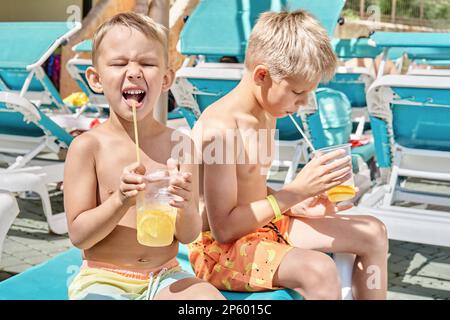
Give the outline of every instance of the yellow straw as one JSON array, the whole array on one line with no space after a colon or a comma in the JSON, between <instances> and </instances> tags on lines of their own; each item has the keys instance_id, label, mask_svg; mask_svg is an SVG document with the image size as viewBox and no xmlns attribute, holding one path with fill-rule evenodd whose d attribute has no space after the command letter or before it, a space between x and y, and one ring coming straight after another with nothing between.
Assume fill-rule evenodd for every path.
<instances>
[{"instance_id":1,"label":"yellow straw","mask_svg":"<svg viewBox=\"0 0 450 320\"><path fill-rule=\"evenodd\" d=\"M138 136L138 131L136 115L136 109L135 102L133 99L132 104L133 118L134 126L135 144L136 150L136 154L137 162L140 163L140 152Z\"/></svg>"}]
</instances>

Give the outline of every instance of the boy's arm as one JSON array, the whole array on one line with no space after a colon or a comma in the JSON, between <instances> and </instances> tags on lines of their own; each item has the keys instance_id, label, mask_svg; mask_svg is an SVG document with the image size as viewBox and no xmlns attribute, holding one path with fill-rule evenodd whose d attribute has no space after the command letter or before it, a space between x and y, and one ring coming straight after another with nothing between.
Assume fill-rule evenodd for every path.
<instances>
[{"instance_id":1,"label":"boy's arm","mask_svg":"<svg viewBox=\"0 0 450 320\"><path fill-rule=\"evenodd\" d=\"M236 240L269 223L275 216L274 210L266 198L246 204L238 204L238 192L237 169L236 164L209 164L204 161L204 197L211 231L216 240L223 243L228 243ZM335 161L330 161L343 154L343 150L338 150L316 157L307 164L292 182L272 194L275 198L282 213L286 212L294 205L310 197L323 192L349 179L351 175L350 157L343 158ZM204 142L214 141L218 136L206 136ZM223 139L224 143L216 145L226 145L226 140L224 135L218 139Z\"/></svg>"},{"instance_id":2,"label":"boy's arm","mask_svg":"<svg viewBox=\"0 0 450 320\"><path fill-rule=\"evenodd\" d=\"M65 164L64 181L64 203L67 219L70 239L75 246L81 249L89 249L110 234L127 211L130 205L125 205L119 191L114 192L108 199L98 206L98 192L94 153L98 146L95 139L86 134L83 134L75 139L72 143L69 149Z\"/></svg>"},{"instance_id":3,"label":"boy's arm","mask_svg":"<svg viewBox=\"0 0 450 320\"><path fill-rule=\"evenodd\" d=\"M175 232L175 237L182 243L186 244L194 241L200 233L202 226L202 219L198 209L199 197L199 191L198 165L194 164L182 164L180 167L181 174L188 172L191 173L191 188L190 201L187 202L186 207L178 209Z\"/></svg>"},{"instance_id":4,"label":"boy's arm","mask_svg":"<svg viewBox=\"0 0 450 320\"><path fill-rule=\"evenodd\" d=\"M247 204L238 204L238 193L237 168L236 164L219 164L204 157L209 155L205 150L211 145L224 146L223 155L231 150L235 150L234 155L238 152L235 145L229 144L238 144L227 136L227 129L218 124L216 127L209 131L209 127L203 130L202 137L203 163L203 175L204 187L203 194L208 216L209 225L215 239L220 242L225 243L231 242L267 224L275 217L273 209L268 200L264 198ZM281 211L283 212L287 210L296 203L300 202L303 198L298 192L294 193L288 187L274 193ZM219 149L214 152L218 155Z\"/></svg>"}]
</instances>

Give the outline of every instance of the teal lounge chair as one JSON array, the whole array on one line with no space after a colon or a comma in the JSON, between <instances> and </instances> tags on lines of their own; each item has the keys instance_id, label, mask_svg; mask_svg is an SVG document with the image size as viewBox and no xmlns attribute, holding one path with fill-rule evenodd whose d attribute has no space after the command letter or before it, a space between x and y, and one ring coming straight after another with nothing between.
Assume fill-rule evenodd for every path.
<instances>
[{"instance_id":1,"label":"teal lounge chair","mask_svg":"<svg viewBox=\"0 0 450 320\"><path fill-rule=\"evenodd\" d=\"M350 102L346 95L340 91L335 90L328 88L319 88L316 92L317 107L304 109L302 112L302 119L305 124L305 131L309 136L313 144L316 149L348 143L352 136L352 126L351 121L352 107ZM371 179L375 174L374 172L370 173L370 165L375 156L374 143L371 141L364 145L352 148L352 162L354 174L366 178L364 179L358 179L360 182L359 188L362 189L364 184L367 189L371 186Z\"/></svg>"},{"instance_id":2,"label":"teal lounge chair","mask_svg":"<svg viewBox=\"0 0 450 320\"><path fill-rule=\"evenodd\" d=\"M450 182L450 126L448 120L450 116L450 77L444 77L401 75L397 76L386 75L375 81L368 92L368 105L375 144L377 162L383 173L383 183L362 198L359 207L369 209L387 225L388 234L390 238L399 240L446 246L450 245L450 218L448 212L450 205L450 196L438 186ZM423 204L420 206L401 206L403 202ZM414 188L414 183L419 185Z\"/></svg>"},{"instance_id":3,"label":"teal lounge chair","mask_svg":"<svg viewBox=\"0 0 450 320\"><path fill-rule=\"evenodd\" d=\"M62 150L67 149L73 138L61 125L70 126L83 123L88 127L87 118L75 119L63 103L58 92L44 71L42 65L55 49L66 42L68 38L81 28L81 24L70 26L64 22L27 22L7 23L1 22L0 27L0 40L4 48L0 51L0 161L6 163L7 167L0 170L0 189L13 194L20 192L31 191L39 194L48 223L51 231L60 234L67 232L67 227L64 213L53 214L47 189L47 184L63 181L63 162L58 160L58 155ZM2 242L12 222L11 216L1 214L0 223L5 231L0 233L0 242ZM56 114L52 115L43 112L50 110ZM42 158L44 153L53 157Z\"/></svg>"},{"instance_id":4,"label":"teal lounge chair","mask_svg":"<svg viewBox=\"0 0 450 320\"><path fill-rule=\"evenodd\" d=\"M46 107L69 113L68 109L63 102L57 90L43 69L43 64L58 47L66 43L71 36L81 28L81 24L77 23L72 24L64 22L0 22L0 40L3 48L0 52L0 90L3 91L16 93L22 97L26 98L38 107Z\"/></svg>"},{"instance_id":5,"label":"teal lounge chair","mask_svg":"<svg viewBox=\"0 0 450 320\"><path fill-rule=\"evenodd\" d=\"M71 282L79 271L82 261L80 250L73 248L39 265L33 267L26 271L1 282L0 283L0 300L68 300L68 287ZM235 292L221 291L228 300L284 300L303 299L296 291L287 289L274 291L250 293L244 292ZM177 256L179 262L183 269L194 274L189 261L187 247L184 245L180 245L180 250Z\"/></svg>"},{"instance_id":6,"label":"teal lounge chair","mask_svg":"<svg viewBox=\"0 0 450 320\"><path fill-rule=\"evenodd\" d=\"M450 33L412 32L376 32L371 35L371 39L377 47L383 48L383 58L379 68L377 78L383 77L384 65L385 61L391 51L396 51L397 53L406 53L411 60L445 61L450 59Z\"/></svg>"}]
</instances>

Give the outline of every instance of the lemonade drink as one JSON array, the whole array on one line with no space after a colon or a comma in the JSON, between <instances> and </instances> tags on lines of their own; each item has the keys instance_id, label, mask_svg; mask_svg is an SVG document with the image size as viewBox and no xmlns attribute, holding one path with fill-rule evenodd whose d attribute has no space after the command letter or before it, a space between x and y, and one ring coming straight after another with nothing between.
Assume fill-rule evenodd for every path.
<instances>
[{"instance_id":1,"label":"lemonade drink","mask_svg":"<svg viewBox=\"0 0 450 320\"><path fill-rule=\"evenodd\" d=\"M148 246L156 247L169 246L173 241L175 226L177 212L175 208L165 205L154 204L152 205L139 207L137 211L137 239L140 244Z\"/></svg>"},{"instance_id":2,"label":"lemonade drink","mask_svg":"<svg viewBox=\"0 0 450 320\"><path fill-rule=\"evenodd\" d=\"M351 178L346 181L340 185L332 188L326 192L328 199L332 202L339 202L349 200L355 197L356 193L354 185L353 173ZM333 151L340 149L343 149L347 152L340 157L351 156L351 151L350 144L344 144L342 145L338 145L317 150L324 154Z\"/></svg>"},{"instance_id":3,"label":"lemonade drink","mask_svg":"<svg viewBox=\"0 0 450 320\"><path fill-rule=\"evenodd\" d=\"M169 201L174 198L167 191L169 177L160 172L151 174L151 181L146 183L146 188L138 194L136 203L137 227L137 240L140 244L153 247L169 246L173 241L174 237L177 209L169 205ZM157 180L154 179L158 176Z\"/></svg>"}]
</instances>

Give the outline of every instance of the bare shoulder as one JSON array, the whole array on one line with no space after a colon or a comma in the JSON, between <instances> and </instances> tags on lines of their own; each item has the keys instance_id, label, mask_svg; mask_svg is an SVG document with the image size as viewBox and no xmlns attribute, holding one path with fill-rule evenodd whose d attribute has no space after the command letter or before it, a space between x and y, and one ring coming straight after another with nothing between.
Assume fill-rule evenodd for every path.
<instances>
[{"instance_id":1,"label":"bare shoulder","mask_svg":"<svg viewBox=\"0 0 450 320\"><path fill-rule=\"evenodd\" d=\"M236 115L232 108L231 102L225 97L210 105L204 112L203 112L196 124L196 127L199 127L211 129L215 129L219 131L224 131L227 129L237 129Z\"/></svg>"},{"instance_id":2,"label":"bare shoulder","mask_svg":"<svg viewBox=\"0 0 450 320\"><path fill-rule=\"evenodd\" d=\"M85 159L90 157L94 155L95 151L99 149L102 134L102 130L100 128L96 128L89 131L83 133L75 138L70 145L67 158L68 157L69 159L75 157L81 157Z\"/></svg>"}]
</instances>

